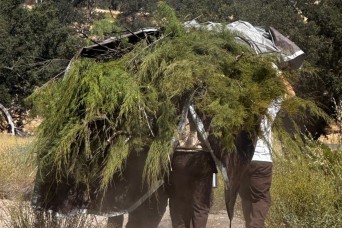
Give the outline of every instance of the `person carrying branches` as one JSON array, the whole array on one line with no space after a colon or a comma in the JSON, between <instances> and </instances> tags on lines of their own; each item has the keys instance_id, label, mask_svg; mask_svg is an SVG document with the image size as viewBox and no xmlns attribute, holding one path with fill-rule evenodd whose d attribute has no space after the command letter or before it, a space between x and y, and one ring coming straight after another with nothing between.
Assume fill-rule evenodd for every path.
<instances>
[{"instance_id":1,"label":"person carrying branches","mask_svg":"<svg viewBox=\"0 0 342 228\"><path fill-rule=\"evenodd\" d=\"M239 192L241 199L242 206L245 223L247 228L260 228L265 226L265 222L271 203L271 198L270 191L272 179L272 169L273 165L272 160L272 124L277 114L280 110L283 98L276 98L267 109L266 115L262 117L260 125L260 136L258 136L254 147L253 156L251 160L247 165L241 177L241 182ZM289 83L284 78L283 81L286 91L285 98L289 96L295 96L295 92Z\"/></svg>"}]
</instances>

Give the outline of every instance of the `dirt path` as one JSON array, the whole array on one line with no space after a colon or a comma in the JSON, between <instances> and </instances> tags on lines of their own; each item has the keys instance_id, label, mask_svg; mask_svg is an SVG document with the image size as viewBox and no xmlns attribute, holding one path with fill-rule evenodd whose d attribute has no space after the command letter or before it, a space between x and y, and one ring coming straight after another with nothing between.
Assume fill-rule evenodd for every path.
<instances>
[{"instance_id":1,"label":"dirt path","mask_svg":"<svg viewBox=\"0 0 342 228\"><path fill-rule=\"evenodd\" d=\"M229 226L229 222L227 214L225 210L222 210L217 213L213 214L213 213L209 215L207 226L207 228L228 228ZM8 214L4 212L5 205L8 204L7 205L11 203L11 201L5 200L0 200L0 228L13 228L9 226L8 225ZM169 212L169 208L168 207L158 227L159 228L171 228L171 220ZM239 213L236 214L234 218L232 225L233 228L244 228L244 222ZM106 218L101 216L96 216L97 218L96 220L97 222L89 227L93 228L105 228L106 226ZM128 216L126 214L124 217L124 225L125 223L126 225Z\"/></svg>"},{"instance_id":2,"label":"dirt path","mask_svg":"<svg viewBox=\"0 0 342 228\"><path fill-rule=\"evenodd\" d=\"M217 213L213 214L209 214L208 222L207 224L207 228L228 228L229 226L229 220L227 214L225 210L222 210ZM169 212L169 208L168 207L158 227L159 228L171 228L171 220ZM238 213L234 218L232 225L232 228L244 228L244 221ZM124 223L125 225L127 222L127 216L125 216Z\"/></svg>"}]
</instances>

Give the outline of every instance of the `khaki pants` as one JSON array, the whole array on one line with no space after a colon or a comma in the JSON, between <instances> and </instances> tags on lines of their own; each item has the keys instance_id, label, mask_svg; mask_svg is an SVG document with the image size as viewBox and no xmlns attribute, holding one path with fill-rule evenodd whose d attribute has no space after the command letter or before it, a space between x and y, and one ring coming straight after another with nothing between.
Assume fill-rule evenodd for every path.
<instances>
[{"instance_id":1,"label":"khaki pants","mask_svg":"<svg viewBox=\"0 0 342 228\"><path fill-rule=\"evenodd\" d=\"M244 216L246 223L246 228L261 228L265 227L265 220L267 216L271 203L270 189L272 180L272 162L255 161L251 161L246 170L242 176L239 192L242 202L242 207Z\"/></svg>"},{"instance_id":2,"label":"khaki pants","mask_svg":"<svg viewBox=\"0 0 342 228\"><path fill-rule=\"evenodd\" d=\"M172 159L172 167L173 171L171 172L169 194L170 192L170 197L169 201L172 224L173 228L189 228L191 223L193 228L205 228L207 223L208 216L212 200L212 175L215 170L215 165L209 152L176 152L175 153Z\"/></svg>"}]
</instances>

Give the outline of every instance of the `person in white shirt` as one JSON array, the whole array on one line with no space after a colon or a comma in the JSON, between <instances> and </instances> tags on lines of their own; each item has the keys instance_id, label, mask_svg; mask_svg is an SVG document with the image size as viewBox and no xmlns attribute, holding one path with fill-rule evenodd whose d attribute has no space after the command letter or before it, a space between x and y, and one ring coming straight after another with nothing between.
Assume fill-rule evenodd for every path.
<instances>
[{"instance_id":1,"label":"person in white shirt","mask_svg":"<svg viewBox=\"0 0 342 228\"><path fill-rule=\"evenodd\" d=\"M268 108L267 113L262 119L260 125L260 130L261 134L258 137L255 144L254 153L252 158L241 178L239 193L241 199L243 212L246 224L246 228L261 228L265 226L265 222L271 203L271 199L270 190L272 179L272 124L276 116L280 109L282 101L282 97L274 100ZM289 95L294 97L295 93L287 81L283 80L288 94Z\"/></svg>"}]
</instances>

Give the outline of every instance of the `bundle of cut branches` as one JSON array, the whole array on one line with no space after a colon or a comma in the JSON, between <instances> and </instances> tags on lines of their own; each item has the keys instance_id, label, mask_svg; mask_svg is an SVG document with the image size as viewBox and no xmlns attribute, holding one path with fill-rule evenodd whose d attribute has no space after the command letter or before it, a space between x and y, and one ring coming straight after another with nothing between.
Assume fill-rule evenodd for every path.
<instances>
[{"instance_id":1,"label":"bundle of cut branches","mask_svg":"<svg viewBox=\"0 0 342 228\"><path fill-rule=\"evenodd\" d=\"M145 166L144 177L150 185L168 173L168 161L172 150L171 139L177 136L177 128L184 99L191 96L196 110L210 120L209 134L218 138L226 152L234 150L234 135L242 129L248 132L253 132L258 128L260 117L264 115L271 101L284 94L284 88L280 78L272 65L276 60L272 55L258 56L242 45L236 42L230 32L223 29L215 32L203 29L185 30L172 12L163 13L162 24L165 28L164 33L159 40L152 45L143 40L135 45L133 50L119 58L104 62L100 62L93 59L80 59L75 61L64 79L53 83L35 94L36 98L43 99L45 120L41 126L34 151L37 155L41 172L55 172L56 181L63 176L68 176L80 183L88 184L99 180L102 191L106 189L115 173L121 173L131 149L150 148Z\"/></svg>"}]
</instances>

